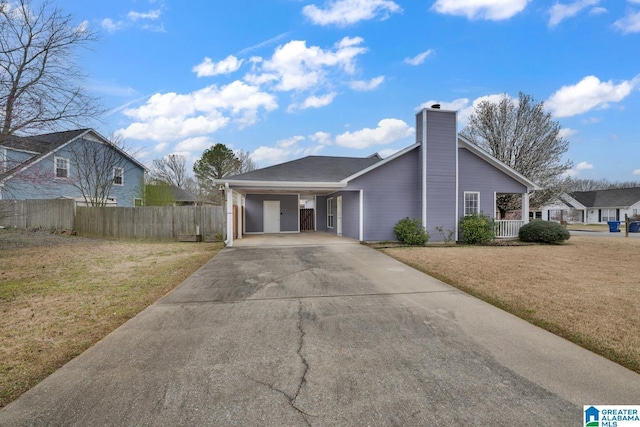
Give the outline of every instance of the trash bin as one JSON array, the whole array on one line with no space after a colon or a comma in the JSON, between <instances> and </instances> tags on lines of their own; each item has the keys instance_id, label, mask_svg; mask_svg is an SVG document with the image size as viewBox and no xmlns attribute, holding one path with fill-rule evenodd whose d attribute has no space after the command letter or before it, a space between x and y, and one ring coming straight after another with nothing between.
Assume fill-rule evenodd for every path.
<instances>
[{"instance_id":1,"label":"trash bin","mask_svg":"<svg viewBox=\"0 0 640 427\"><path fill-rule=\"evenodd\" d=\"M610 232L619 232L620 221L608 221L609 228Z\"/></svg>"},{"instance_id":2,"label":"trash bin","mask_svg":"<svg viewBox=\"0 0 640 427\"><path fill-rule=\"evenodd\" d=\"M640 233L640 222L631 222L629 225L629 232L634 233Z\"/></svg>"}]
</instances>

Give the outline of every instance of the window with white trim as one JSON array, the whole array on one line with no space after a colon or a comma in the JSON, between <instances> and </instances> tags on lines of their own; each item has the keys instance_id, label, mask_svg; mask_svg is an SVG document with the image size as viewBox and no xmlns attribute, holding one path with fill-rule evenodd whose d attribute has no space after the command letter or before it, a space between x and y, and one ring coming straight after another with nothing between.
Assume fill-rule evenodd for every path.
<instances>
[{"instance_id":1,"label":"window with white trim","mask_svg":"<svg viewBox=\"0 0 640 427\"><path fill-rule=\"evenodd\" d=\"M601 209L601 222L616 221L617 221L616 209Z\"/></svg>"},{"instance_id":2,"label":"window with white trim","mask_svg":"<svg viewBox=\"0 0 640 427\"><path fill-rule=\"evenodd\" d=\"M124 169L120 167L115 167L113 170L113 179L114 185L124 185Z\"/></svg>"},{"instance_id":3,"label":"window with white trim","mask_svg":"<svg viewBox=\"0 0 640 427\"><path fill-rule=\"evenodd\" d=\"M329 228L333 228L334 220L333 203L334 199L333 198L329 198L328 200L327 198L327 227Z\"/></svg>"},{"instance_id":4,"label":"window with white trim","mask_svg":"<svg viewBox=\"0 0 640 427\"><path fill-rule=\"evenodd\" d=\"M54 157L55 177L59 179L68 179L70 174L69 173L69 159L61 157Z\"/></svg>"},{"instance_id":5,"label":"window with white trim","mask_svg":"<svg viewBox=\"0 0 640 427\"><path fill-rule=\"evenodd\" d=\"M480 202L479 204L480 192L464 192L464 214L465 216L469 215L478 214L480 213Z\"/></svg>"}]
</instances>

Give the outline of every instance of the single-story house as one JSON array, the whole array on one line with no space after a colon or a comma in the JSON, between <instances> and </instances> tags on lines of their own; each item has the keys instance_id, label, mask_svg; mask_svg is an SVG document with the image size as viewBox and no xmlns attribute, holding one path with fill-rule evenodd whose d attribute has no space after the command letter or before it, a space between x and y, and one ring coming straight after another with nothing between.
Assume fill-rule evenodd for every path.
<instances>
[{"instance_id":1,"label":"single-story house","mask_svg":"<svg viewBox=\"0 0 640 427\"><path fill-rule=\"evenodd\" d=\"M74 199L81 205L89 204L97 198L108 206L132 207L141 204L146 167L119 147L91 129L79 129L31 136L18 136L12 135L0 143L0 200L51 199L66 198Z\"/></svg>"},{"instance_id":2,"label":"single-story house","mask_svg":"<svg viewBox=\"0 0 640 427\"><path fill-rule=\"evenodd\" d=\"M220 179L216 182L225 189L227 211L228 245L245 234L258 233L301 233L301 209L307 210L311 204L314 210L313 230L330 232L362 241L396 240L392 227L400 220L407 217L420 219L431 237L431 242L444 239L435 227L453 231L458 238L458 220L466 214L483 213L495 218L497 196L501 194L518 194L522 196L524 212L528 212L528 193L540 188L533 182L464 138L457 134L457 112L443 110L436 106L422 110L416 116L416 139L414 144L384 159L376 154L364 158L312 156ZM505 234L516 235L520 225L528 221L527 217L516 221L506 221L501 229Z\"/></svg>"},{"instance_id":3,"label":"single-story house","mask_svg":"<svg viewBox=\"0 0 640 427\"><path fill-rule=\"evenodd\" d=\"M558 199L542 208L542 217L546 220L571 222L573 223L596 224L606 223L610 221L624 221L625 214L630 218L639 218L640 208L640 186L639 187L625 188L574 192L560 195Z\"/></svg>"}]
</instances>

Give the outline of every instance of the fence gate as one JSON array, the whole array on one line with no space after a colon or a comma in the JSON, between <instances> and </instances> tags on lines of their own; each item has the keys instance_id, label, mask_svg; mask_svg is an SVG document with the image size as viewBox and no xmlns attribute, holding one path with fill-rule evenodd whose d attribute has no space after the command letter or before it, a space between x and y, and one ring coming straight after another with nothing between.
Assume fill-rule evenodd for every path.
<instances>
[{"instance_id":1,"label":"fence gate","mask_svg":"<svg viewBox=\"0 0 640 427\"><path fill-rule=\"evenodd\" d=\"M314 209L310 208L305 209L300 209L300 231L315 231L314 222Z\"/></svg>"}]
</instances>

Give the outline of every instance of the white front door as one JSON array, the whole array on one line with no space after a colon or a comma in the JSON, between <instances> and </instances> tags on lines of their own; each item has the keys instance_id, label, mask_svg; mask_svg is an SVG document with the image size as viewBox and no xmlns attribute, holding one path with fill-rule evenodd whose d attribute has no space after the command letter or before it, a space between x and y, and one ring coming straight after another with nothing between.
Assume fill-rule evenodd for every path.
<instances>
[{"instance_id":1,"label":"white front door","mask_svg":"<svg viewBox=\"0 0 640 427\"><path fill-rule=\"evenodd\" d=\"M263 209L264 233L280 233L280 201L273 201L265 200L263 203Z\"/></svg>"},{"instance_id":2,"label":"white front door","mask_svg":"<svg viewBox=\"0 0 640 427\"><path fill-rule=\"evenodd\" d=\"M342 196L338 196L337 199L336 213L337 219L336 223L337 231L337 235L342 236Z\"/></svg>"}]
</instances>

